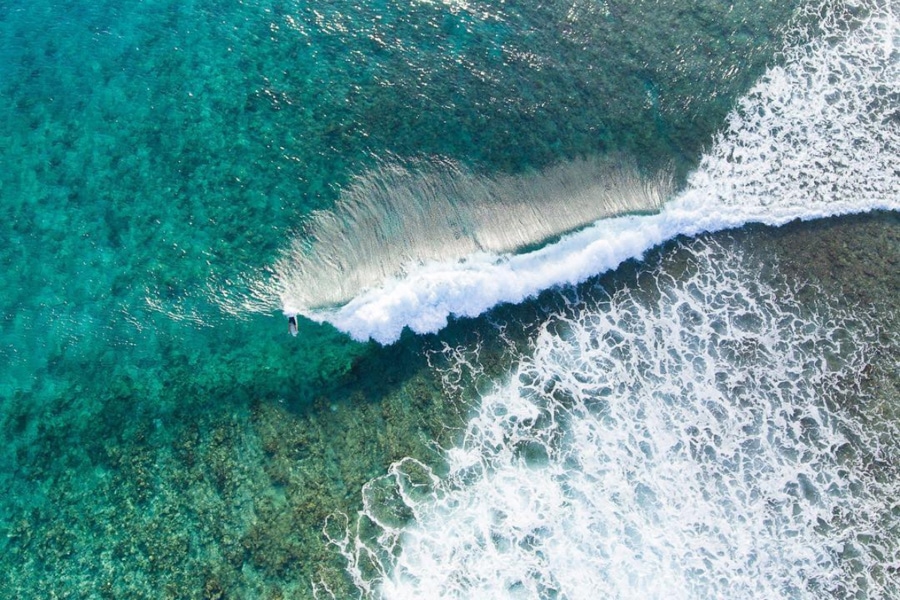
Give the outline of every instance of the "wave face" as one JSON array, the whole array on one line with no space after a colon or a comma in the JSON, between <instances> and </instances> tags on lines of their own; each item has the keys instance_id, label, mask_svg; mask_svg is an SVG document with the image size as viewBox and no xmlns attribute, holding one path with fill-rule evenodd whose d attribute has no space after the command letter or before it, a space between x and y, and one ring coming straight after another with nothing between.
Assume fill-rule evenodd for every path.
<instances>
[{"instance_id":1,"label":"wave face","mask_svg":"<svg viewBox=\"0 0 900 600\"><path fill-rule=\"evenodd\" d=\"M545 322L508 382L482 398L459 446L447 452L448 471L440 476L414 459L401 460L363 489L364 509L347 534L331 536L348 562L348 571L365 597L404 598L749 598L897 597L900 591L895 571L900 550L895 507L900 481L889 457L898 452L896 424L888 422L880 432L859 416L872 408L872 399L860 394L879 344L877 328L858 315L825 303L814 309L800 304L788 286L756 281L759 267L733 248L695 241L650 273L649 283L596 300L585 299ZM477 356L458 359L456 371L477 370Z\"/></svg>"},{"instance_id":2,"label":"wave face","mask_svg":"<svg viewBox=\"0 0 900 600\"><path fill-rule=\"evenodd\" d=\"M286 313L296 314L349 302L362 291L380 286L386 279L400 277L424 263L453 261L478 253L510 253L607 217L628 213L656 212L671 193L672 179L663 173L652 181L643 180L635 167L622 160L598 160L570 162L527 177L478 177L452 161L416 161L408 167L397 162L387 163L361 177L343 193L335 210L314 212L305 224L306 234L296 240L275 266L275 286Z\"/></svg>"},{"instance_id":3,"label":"wave face","mask_svg":"<svg viewBox=\"0 0 900 600\"><path fill-rule=\"evenodd\" d=\"M501 302L517 302L553 286L576 283L613 268L672 237L735 227L752 222L779 225L788 221L900 207L900 121L897 110L897 83L900 79L900 30L897 16L889 3L833 3L817 8L814 35L796 31L793 45L785 49L783 66L772 67L730 114L725 130L718 136L683 191L652 215L604 218L584 230L532 252L505 253L577 225L589 214L590 195L571 194L571 188L546 178L541 186L510 178L502 181L505 202L529 206L524 220L499 210L477 216L479 233L466 235L469 215L416 222L413 235L391 236L394 203L412 221L419 207L426 212L438 186L462 212L482 206L496 183L470 175L454 165L425 167L417 177L390 167L364 178L349 191L350 220L318 214L313 220L313 243L300 239L275 267L273 280L260 285L256 296L273 299L288 314L301 313L315 321L327 321L355 338L389 343L397 339L405 326L423 334L441 329L450 315L475 316ZM620 211L653 210L663 187L639 183L626 176L624 188L631 192L624 204L598 207L600 218ZM326 280L324 292L304 261L308 260L332 268L339 286ZM365 243L344 237L370 225L378 229ZM560 227L553 222L573 206L575 217ZM536 227L550 210L549 230ZM560 168L578 175L579 165ZM448 245L457 251L442 254ZM315 243L327 251L314 251Z\"/></svg>"}]
</instances>

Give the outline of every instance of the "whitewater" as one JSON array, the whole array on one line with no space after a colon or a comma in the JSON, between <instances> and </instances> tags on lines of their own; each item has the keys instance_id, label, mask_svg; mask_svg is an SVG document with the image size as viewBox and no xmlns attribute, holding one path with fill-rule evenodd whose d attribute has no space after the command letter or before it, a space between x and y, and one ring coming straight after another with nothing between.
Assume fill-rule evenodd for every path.
<instances>
[{"instance_id":1,"label":"whitewater","mask_svg":"<svg viewBox=\"0 0 900 600\"><path fill-rule=\"evenodd\" d=\"M692 242L648 271L649 282L637 289L622 288L610 295L589 293L543 323L509 378L478 399L459 446L446 451L446 464L436 471L411 457L400 461L362 489L364 509L352 519L337 514L324 531L347 560L348 572L365 598L749 598L895 597L900 592L898 535L897 422L876 420L885 398L878 399L877 372L896 373L898 361L878 365L879 331L870 316L826 302L814 309L799 302L791 286L777 281L754 281L759 265L730 244ZM454 382L477 379L482 370L476 350L449 349L445 376L452 398L467 396Z\"/></svg>"},{"instance_id":2,"label":"whitewater","mask_svg":"<svg viewBox=\"0 0 900 600\"><path fill-rule=\"evenodd\" d=\"M376 284L355 285L354 261L340 258L340 239L327 246L327 261L334 261L337 279L350 281L349 301L314 307L297 292L315 284L291 267L291 259L279 261L270 280L258 283L254 292L264 310L278 304L287 315L301 314L317 322L327 321L357 340L373 339L383 344L397 340L406 326L418 333L436 332L446 324L449 316L473 317L502 302L519 302L545 289L582 282L679 235L689 236L756 223L778 226L794 220L900 208L900 124L897 101L900 78L900 29L891 3L828 3L809 30L796 31L784 52L782 64L771 68L730 113L727 123L681 191L653 214L630 214L606 218L535 251L518 253L475 250L462 257L435 258L433 243L418 241L428 252L402 251L410 260L397 275L386 271ZM437 160L419 180L421 198L434 194L435 179L451 181L445 186L459 188L459 181L441 174L448 168ZM496 210L491 225L497 233L518 227L506 220L506 211ZM563 184L554 192L548 186L547 197L555 203L567 188ZM623 202L625 212L629 206L658 208L654 202ZM383 172L365 177L382 185L391 179ZM397 165L380 166L382 171L397 171ZM528 183L510 187L523 190Z\"/></svg>"}]
</instances>

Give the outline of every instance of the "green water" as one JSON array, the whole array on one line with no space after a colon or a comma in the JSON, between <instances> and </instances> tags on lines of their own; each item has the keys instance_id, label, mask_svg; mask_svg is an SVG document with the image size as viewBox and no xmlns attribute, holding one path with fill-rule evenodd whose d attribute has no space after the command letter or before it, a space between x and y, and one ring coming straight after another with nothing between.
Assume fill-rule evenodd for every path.
<instances>
[{"instance_id":1,"label":"green water","mask_svg":"<svg viewBox=\"0 0 900 600\"><path fill-rule=\"evenodd\" d=\"M523 171L577 156L615 151L633 155L646 166L672 162L682 176L695 162L735 100L777 56L781 28L792 16L795 3L639 2L572 3L284 2L40 2L0 4L0 208L4 230L0 250L0 486L0 595L12 598L309 597L322 580L341 598L350 593L342 563L320 534L327 515L357 510L361 486L402 455L434 459L436 443L450 444L467 408L445 397L428 363L430 350L481 340L502 372L503 342L492 336L492 319L524 320L541 310L540 303L508 308L484 319L454 324L438 337L406 336L394 347L354 343L328 327L301 322L301 336L290 338L282 317L223 314L217 301L242 291L241 276L264 268L311 210L329 207L349 180L383 156L444 155L487 173ZM872 223L895 237L896 220Z\"/></svg>"}]
</instances>

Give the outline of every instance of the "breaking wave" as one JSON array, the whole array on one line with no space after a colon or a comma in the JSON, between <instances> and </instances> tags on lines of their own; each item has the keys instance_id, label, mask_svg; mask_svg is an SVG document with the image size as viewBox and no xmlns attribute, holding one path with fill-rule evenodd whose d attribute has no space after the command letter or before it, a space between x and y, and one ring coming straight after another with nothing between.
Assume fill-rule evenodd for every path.
<instances>
[{"instance_id":1,"label":"breaking wave","mask_svg":"<svg viewBox=\"0 0 900 600\"><path fill-rule=\"evenodd\" d=\"M650 182L641 177L636 168L621 160L598 159L569 162L533 175L488 177L476 175L450 160L412 161L407 167L398 162L388 162L360 177L343 193L335 210L314 212L305 224L306 233L294 240L290 248L276 264L274 283L286 313L304 313L347 303L364 291L380 286L386 279L402 277L426 263L451 262L480 253L511 253L607 217L630 213L657 212L672 191L672 178L663 173Z\"/></svg>"},{"instance_id":2,"label":"breaking wave","mask_svg":"<svg viewBox=\"0 0 900 600\"><path fill-rule=\"evenodd\" d=\"M817 37L794 36L804 42L785 49L783 65L771 68L731 113L725 129L715 140L685 189L655 212L669 192L667 176L642 180L629 168L598 170L591 162L571 164L537 176L492 179L473 175L452 162L418 166L413 170L387 163L348 188L339 209L313 216L306 236L300 236L274 267L271 279L257 283L255 295L264 307L280 306L286 314L302 314L316 321L327 321L356 338L392 343L406 326L417 332L433 332L444 326L449 315L474 316L501 302L517 302L551 287L581 282L674 237L737 227L750 222L778 225L793 220L900 207L900 113L898 107L900 72L900 27L890 4L831 2L815 17ZM531 252L527 247L596 219L595 224Z\"/></svg>"}]
</instances>

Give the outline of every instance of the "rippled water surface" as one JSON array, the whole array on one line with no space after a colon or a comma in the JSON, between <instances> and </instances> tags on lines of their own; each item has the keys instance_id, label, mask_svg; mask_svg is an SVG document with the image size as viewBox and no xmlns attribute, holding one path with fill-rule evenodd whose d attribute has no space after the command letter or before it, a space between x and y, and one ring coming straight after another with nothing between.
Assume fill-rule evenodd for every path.
<instances>
[{"instance_id":1,"label":"rippled water surface","mask_svg":"<svg viewBox=\"0 0 900 600\"><path fill-rule=\"evenodd\" d=\"M0 440L0 596L15 598L683 597L891 597L900 595L897 459L900 135L897 88L900 42L896 6L883 1L734 3L675 0L624 2L166 2L117 3L40 0L21 5L0 1ZM350 287L349 302L300 317L298 337L288 336L278 285L286 249L309 249L310 223L337 213L349 197L371 207L401 190L420 205L474 206L492 236L518 240L519 254L421 255L421 232L395 248L390 220L370 259L379 266L383 247L403 265L378 284ZM567 237L553 228L531 246L521 221L504 218L517 190L528 190L529 216L566 214L576 204L553 173L567 173L606 190L604 177L581 167L615 162L642 174L671 173L676 189L654 213L604 219ZM323 262L343 264L341 239L331 239Z\"/></svg>"}]
</instances>

